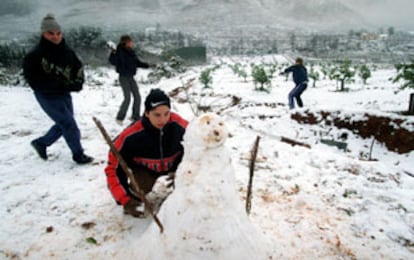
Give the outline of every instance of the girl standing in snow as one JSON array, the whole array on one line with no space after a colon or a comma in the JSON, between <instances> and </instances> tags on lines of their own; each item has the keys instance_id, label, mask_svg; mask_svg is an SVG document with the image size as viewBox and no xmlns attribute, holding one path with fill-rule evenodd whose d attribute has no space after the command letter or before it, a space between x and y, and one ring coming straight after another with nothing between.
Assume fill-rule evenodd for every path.
<instances>
[{"instance_id":1,"label":"girl standing in snow","mask_svg":"<svg viewBox=\"0 0 414 260\"><path fill-rule=\"evenodd\" d=\"M120 41L116 49L111 51L109 58L109 62L116 67L116 70L119 74L119 80L123 93L124 98L122 102L118 112L116 118L117 123L121 125L126 115L131 99L131 93L134 100L133 99L132 113L131 120L135 121L139 119L140 115L141 97L138 86L134 78L138 67L141 68L150 68L150 64L140 61L133 49L134 44L131 37L128 35L124 35L120 37Z\"/></svg>"}]
</instances>

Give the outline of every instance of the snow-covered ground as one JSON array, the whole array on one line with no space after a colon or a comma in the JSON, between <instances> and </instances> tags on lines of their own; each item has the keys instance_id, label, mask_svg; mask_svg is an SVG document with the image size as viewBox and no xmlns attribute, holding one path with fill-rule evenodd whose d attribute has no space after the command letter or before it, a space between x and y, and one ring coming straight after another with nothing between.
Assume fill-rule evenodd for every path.
<instances>
[{"instance_id":1,"label":"snow-covered ground","mask_svg":"<svg viewBox=\"0 0 414 260\"><path fill-rule=\"evenodd\" d=\"M225 144L230 148L241 204L245 203L249 171L249 155L256 137L261 136L253 184L253 196L250 220L274 245L274 259L414 259L414 177L410 176L414 170L414 153L400 154L388 151L382 144L375 142L372 155L377 161L360 160L360 154L369 152L372 140L361 138L349 131L318 125L302 125L291 119L286 96L293 86L292 82L280 76L273 77L271 93L255 91L250 77L246 82L235 75L226 64L214 71L212 88L203 90L197 79L204 67L196 67L179 76L151 85L139 84L143 99L151 88L159 87L168 92L181 86L191 78L196 79L188 94L196 101L220 111L232 135ZM114 85L117 76L112 68L100 68L94 71L87 70L88 77L102 82L102 86L88 83L82 92L73 94L76 118L82 133L82 141L87 153L96 158L94 164L79 166L72 161L70 152L62 138L48 149L50 159L45 162L40 159L29 144L31 140L41 135L51 126L51 122L41 110L29 87L0 86L0 151L0 219L0 259L116 259L120 253L144 250L134 243L145 231L152 219L136 219L122 213L122 208L116 205L106 186L106 178L103 170L106 163L108 148L92 119L93 115L101 120L111 136L115 137L122 129L115 121L115 115L122 99L121 89ZM358 115L366 112L394 117L399 117L389 111L402 111L408 108L409 90L395 93L398 87L387 80L396 73L391 67L376 70L365 87L359 81L349 85L351 91L343 93L335 92L336 85L334 81L320 80L315 88L309 87L303 95L305 109L312 111L329 110ZM172 98L173 110L191 120L195 115L188 102L180 102L188 96L181 92ZM212 60L228 64L238 62L248 67L251 62L262 63L264 59L284 61L283 56L250 58L240 57ZM320 138L336 138L343 133L348 133L348 152L333 147L320 143ZM309 144L311 148L290 145L278 140L281 135ZM227 106L233 95L241 98L241 104L231 107ZM142 69L135 78L144 79L148 71Z\"/></svg>"}]
</instances>

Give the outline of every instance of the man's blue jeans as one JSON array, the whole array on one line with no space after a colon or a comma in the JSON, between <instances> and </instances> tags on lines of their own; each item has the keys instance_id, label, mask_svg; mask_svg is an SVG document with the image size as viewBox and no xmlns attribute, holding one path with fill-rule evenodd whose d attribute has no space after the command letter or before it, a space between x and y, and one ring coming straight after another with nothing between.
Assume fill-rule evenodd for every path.
<instances>
[{"instance_id":1,"label":"man's blue jeans","mask_svg":"<svg viewBox=\"0 0 414 260\"><path fill-rule=\"evenodd\" d=\"M48 131L45 135L35 140L41 145L49 146L58 140L62 136L63 136L67 144L74 155L83 153L83 149L80 140L81 136L80 131L74 118L72 99L70 94L58 95L45 95L35 91L35 97L43 110L55 123Z\"/></svg>"},{"instance_id":2,"label":"man's blue jeans","mask_svg":"<svg viewBox=\"0 0 414 260\"><path fill-rule=\"evenodd\" d=\"M303 103L301 98L301 94L305 91L307 87L307 83L306 82L302 82L302 83L297 84L294 89L291 90L288 96L289 102L289 108L292 109L295 107L294 104L294 97L299 107L303 107Z\"/></svg>"}]
</instances>

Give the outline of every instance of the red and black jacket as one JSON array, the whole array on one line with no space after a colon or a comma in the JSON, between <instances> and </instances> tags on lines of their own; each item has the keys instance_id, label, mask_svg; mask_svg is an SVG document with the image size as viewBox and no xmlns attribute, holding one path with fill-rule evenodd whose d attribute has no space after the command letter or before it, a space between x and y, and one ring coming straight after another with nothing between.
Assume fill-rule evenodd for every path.
<instances>
[{"instance_id":1,"label":"red and black jacket","mask_svg":"<svg viewBox=\"0 0 414 260\"><path fill-rule=\"evenodd\" d=\"M175 171L183 156L183 147L181 143L188 122L177 114L172 112L169 121L161 131L153 126L145 115L138 121L124 130L114 141L114 145L128 165L132 169L144 167L152 172L153 174L162 175ZM109 152L108 160L108 164L105 170L108 187L117 203L123 205L128 202L132 195L129 189L128 179L119 162L112 152Z\"/></svg>"}]
</instances>

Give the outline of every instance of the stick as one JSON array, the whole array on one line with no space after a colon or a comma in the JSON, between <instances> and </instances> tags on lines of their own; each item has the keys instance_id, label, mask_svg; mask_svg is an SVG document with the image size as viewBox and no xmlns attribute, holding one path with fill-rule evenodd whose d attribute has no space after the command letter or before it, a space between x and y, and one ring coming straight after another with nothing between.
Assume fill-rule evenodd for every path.
<instances>
[{"instance_id":1,"label":"stick","mask_svg":"<svg viewBox=\"0 0 414 260\"><path fill-rule=\"evenodd\" d=\"M370 148L369 156L368 160L371 161L372 161L372 153L375 140L375 138L373 138Z\"/></svg>"},{"instance_id":2,"label":"stick","mask_svg":"<svg viewBox=\"0 0 414 260\"><path fill-rule=\"evenodd\" d=\"M148 209L148 210L154 219L154 220L159 227L160 228L160 232L162 233L164 229L162 224L154 212L151 206L148 202L145 196L145 194L139 187L132 172L127 165L125 161L121 155L112 142L111 138L110 138L105 129L99 120L95 117L93 117L93 120L103 136L105 140L110 147L111 151L118 160L120 165L125 173L126 173L131 182L131 187L134 192L144 203L145 208Z\"/></svg>"},{"instance_id":3,"label":"stick","mask_svg":"<svg viewBox=\"0 0 414 260\"><path fill-rule=\"evenodd\" d=\"M280 137L280 141L290 144L293 146L297 145L305 147L310 149L311 147L310 145L299 141L295 140L282 136Z\"/></svg>"},{"instance_id":4,"label":"stick","mask_svg":"<svg viewBox=\"0 0 414 260\"><path fill-rule=\"evenodd\" d=\"M255 163L257 157L259 142L260 138L261 137L257 136L253 148L251 152L251 155L249 169L249 181L247 190L246 203L246 210L247 214L250 214L251 207L252 193L253 180Z\"/></svg>"},{"instance_id":5,"label":"stick","mask_svg":"<svg viewBox=\"0 0 414 260\"><path fill-rule=\"evenodd\" d=\"M296 145L305 147L311 149L311 146L308 144L292 139L287 137L276 135L270 133L264 132L266 131L256 129L249 125L244 125L243 123L241 124L252 130L260 134L268 136L276 139L282 142L283 142L293 145L291 146L295 146Z\"/></svg>"},{"instance_id":6,"label":"stick","mask_svg":"<svg viewBox=\"0 0 414 260\"><path fill-rule=\"evenodd\" d=\"M402 171L409 176L413 177L414 179L414 174L411 173L407 171Z\"/></svg>"}]
</instances>

